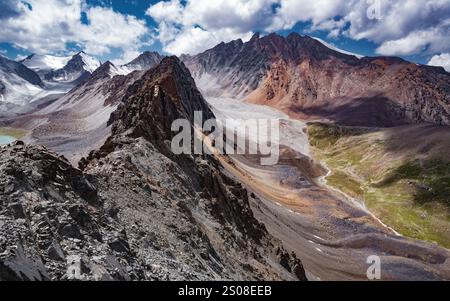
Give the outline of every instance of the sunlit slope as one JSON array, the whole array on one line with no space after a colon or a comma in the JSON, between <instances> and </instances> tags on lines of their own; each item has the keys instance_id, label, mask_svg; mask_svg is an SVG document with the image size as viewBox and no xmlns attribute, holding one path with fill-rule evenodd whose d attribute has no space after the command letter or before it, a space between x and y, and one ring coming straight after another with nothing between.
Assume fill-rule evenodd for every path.
<instances>
[{"instance_id":1,"label":"sunlit slope","mask_svg":"<svg viewBox=\"0 0 450 301\"><path fill-rule=\"evenodd\" d=\"M435 242L450 249L450 127L426 125L409 126L385 129L352 128L314 123L309 125L308 132L315 155L326 163L332 172L326 181L331 185L354 197L363 200L370 210L384 222L403 235L419 239Z\"/></svg>"}]
</instances>

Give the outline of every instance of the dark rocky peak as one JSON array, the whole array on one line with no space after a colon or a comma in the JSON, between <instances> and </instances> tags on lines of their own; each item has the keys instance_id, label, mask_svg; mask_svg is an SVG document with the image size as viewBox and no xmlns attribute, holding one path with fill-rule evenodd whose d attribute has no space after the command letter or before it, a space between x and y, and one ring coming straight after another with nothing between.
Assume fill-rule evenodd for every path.
<instances>
[{"instance_id":1,"label":"dark rocky peak","mask_svg":"<svg viewBox=\"0 0 450 301\"><path fill-rule=\"evenodd\" d=\"M90 74L86 71L85 70L85 75L82 76L75 87L70 91L68 92L70 93L77 90L81 89L85 89L87 87L95 85L96 83L105 81L111 79L114 75L114 69L116 68L112 62L108 61L104 63L91 74Z\"/></svg>"},{"instance_id":2,"label":"dark rocky peak","mask_svg":"<svg viewBox=\"0 0 450 301\"><path fill-rule=\"evenodd\" d=\"M377 64L381 65L385 65L404 64L409 64L409 62L408 62L403 59L398 57L383 56L379 56L377 57L366 57L362 58L362 61L365 62Z\"/></svg>"},{"instance_id":3,"label":"dark rocky peak","mask_svg":"<svg viewBox=\"0 0 450 301\"><path fill-rule=\"evenodd\" d=\"M223 42L219 44L210 50L207 50L212 52L217 51L228 51L232 52L236 50L240 50L242 47L244 43L241 38L236 40L234 40L227 43Z\"/></svg>"},{"instance_id":4,"label":"dark rocky peak","mask_svg":"<svg viewBox=\"0 0 450 301\"><path fill-rule=\"evenodd\" d=\"M147 51L138 56L138 57L127 64L125 66L135 69L140 70L146 70L151 68L160 63L164 57L160 54L157 52L153 52Z\"/></svg>"},{"instance_id":5,"label":"dark rocky peak","mask_svg":"<svg viewBox=\"0 0 450 301\"><path fill-rule=\"evenodd\" d=\"M420 67L426 70L427 70L444 75L449 76L450 76L450 73L445 70L444 67L438 66L420 65Z\"/></svg>"},{"instance_id":6,"label":"dark rocky peak","mask_svg":"<svg viewBox=\"0 0 450 301\"><path fill-rule=\"evenodd\" d=\"M45 86L38 74L21 63L9 59L0 55L0 70L6 73L11 73L15 74L24 79L30 83L38 86L43 87Z\"/></svg>"},{"instance_id":7,"label":"dark rocky peak","mask_svg":"<svg viewBox=\"0 0 450 301\"><path fill-rule=\"evenodd\" d=\"M194 112L199 111L203 112L203 118L208 119L214 116L195 84L194 80L191 76L189 71L183 63L176 57L168 57L163 59L159 65L149 70L128 89L123 102L119 107L116 112L112 114L109 124L113 124L113 134L119 134L125 132L131 132L133 136L138 137L142 136L153 142L161 142L172 139L173 135L171 128L172 122L180 118L194 121Z\"/></svg>"},{"instance_id":8,"label":"dark rocky peak","mask_svg":"<svg viewBox=\"0 0 450 301\"><path fill-rule=\"evenodd\" d=\"M249 46L254 47L258 51L263 53L271 58L282 58L287 59L292 56L291 52L291 46L285 38L277 34L273 33L268 35L261 38L260 39L259 34L256 35L248 42Z\"/></svg>"},{"instance_id":9,"label":"dark rocky peak","mask_svg":"<svg viewBox=\"0 0 450 301\"><path fill-rule=\"evenodd\" d=\"M26 61L30 60L37 54L32 54L28 56L27 57L19 61L21 63L25 62Z\"/></svg>"},{"instance_id":10,"label":"dark rocky peak","mask_svg":"<svg viewBox=\"0 0 450 301\"><path fill-rule=\"evenodd\" d=\"M254 34L253 35L249 42L251 43L253 42L257 42L260 38L260 33L258 32Z\"/></svg>"},{"instance_id":11,"label":"dark rocky peak","mask_svg":"<svg viewBox=\"0 0 450 301\"><path fill-rule=\"evenodd\" d=\"M359 61L355 56L344 54L331 49L314 39L308 36L302 36L297 33L292 33L285 37L274 33L261 37L260 33L255 33L251 39L244 44L241 40L237 40L226 43L221 43L213 48L204 52L196 56L186 56L181 59L187 62L191 62L199 59L206 65L206 69L209 69L210 65L237 64L245 67L249 64L251 59L257 64L267 64L272 61L279 59L296 64L306 59L321 61L332 58L341 60L350 64L355 64Z\"/></svg>"},{"instance_id":12,"label":"dark rocky peak","mask_svg":"<svg viewBox=\"0 0 450 301\"><path fill-rule=\"evenodd\" d=\"M85 53L84 52L80 52L76 54L72 56L72 57L68 62L66 66L67 67L71 68L75 68L82 69L84 65L83 57L81 56Z\"/></svg>"},{"instance_id":13,"label":"dark rocky peak","mask_svg":"<svg viewBox=\"0 0 450 301\"><path fill-rule=\"evenodd\" d=\"M356 57L339 52L329 48L317 40L307 36L302 36L294 32L285 37L274 33L272 33L260 39L258 45L261 51L268 54L272 58L281 58L289 62L299 63L301 61L306 59L315 60L324 60L334 58L350 63L354 63L359 60Z\"/></svg>"},{"instance_id":14,"label":"dark rocky peak","mask_svg":"<svg viewBox=\"0 0 450 301\"><path fill-rule=\"evenodd\" d=\"M92 73L91 79L94 79L110 78L113 73L115 68L116 68L114 64L112 62L108 61L107 61L104 63Z\"/></svg>"}]
</instances>

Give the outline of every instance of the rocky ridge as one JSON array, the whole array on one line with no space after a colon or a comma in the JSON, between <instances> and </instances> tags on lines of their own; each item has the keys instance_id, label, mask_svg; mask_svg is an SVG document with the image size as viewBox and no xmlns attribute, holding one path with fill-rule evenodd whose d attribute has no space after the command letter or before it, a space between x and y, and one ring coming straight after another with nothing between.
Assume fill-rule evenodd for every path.
<instances>
[{"instance_id":1,"label":"rocky ridge","mask_svg":"<svg viewBox=\"0 0 450 301\"><path fill-rule=\"evenodd\" d=\"M332 50L313 38L292 33L285 38L274 33L260 38L258 33L249 41L244 43L240 40L220 44L213 48L195 56L183 56L182 58L192 73L205 96L242 98L254 103L269 105L301 117L314 119L327 118L347 125L388 126L410 123L427 122L438 124L450 124L450 75L442 68L418 65L393 57L369 57L359 58Z\"/></svg>"},{"instance_id":2,"label":"rocky ridge","mask_svg":"<svg viewBox=\"0 0 450 301\"><path fill-rule=\"evenodd\" d=\"M57 280L75 278L86 280L215 280L222 279L245 280L305 280L305 275L301 262L293 255L288 254L281 246L254 217L248 199L256 198L228 175L214 158L209 156L176 156L170 153L166 141L173 135L162 121L169 123L176 118L184 117L191 120L193 110L202 109L206 117L212 114L195 86L194 81L184 65L177 58L167 58L157 67L150 70L129 88L122 104L111 118L112 134L101 148L82 161L79 169L74 168L64 159L42 147L24 145L19 142L0 150L0 201L0 252L1 280ZM168 119L159 120L162 111Z\"/></svg>"},{"instance_id":3,"label":"rocky ridge","mask_svg":"<svg viewBox=\"0 0 450 301\"><path fill-rule=\"evenodd\" d=\"M161 62L164 57L157 52L154 52L146 51L130 62L123 66L131 70L147 70L157 65Z\"/></svg>"}]
</instances>

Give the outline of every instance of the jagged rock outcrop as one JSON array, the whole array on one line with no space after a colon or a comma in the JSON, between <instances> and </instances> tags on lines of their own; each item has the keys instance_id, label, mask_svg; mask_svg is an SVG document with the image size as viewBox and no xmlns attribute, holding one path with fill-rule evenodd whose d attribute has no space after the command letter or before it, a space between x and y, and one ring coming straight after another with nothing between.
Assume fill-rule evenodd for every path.
<instances>
[{"instance_id":1,"label":"jagged rock outcrop","mask_svg":"<svg viewBox=\"0 0 450 301\"><path fill-rule=\"evenodd\" d=\"M137 81L128 88L122 104L111 118L112 134L103 147L82 161L79 169L74 168L64 159L40 147L26 146L21 143L2 148L0 152L0 252L1 280L56 279L78 278L88 280L112 279L121 280L214 280L221 279L244 280L306 280L301 261L285 251L280 242L270 236L265 227L255 219L249 204L249 198L256 198L228 175L213 157L205 155L173 155L165 142L173 136L168 123L178 118L191 119L194 110L202 110L206 118L212 115L184 65L177 58L165 58L159 66L148 71Z\"/></svg>"},{"instance_id":2,"label":"jagged rock outcrop","mask_svg":"<svg viewBox=\"0 0 450 301\"><path fill-rule=\"evenodd\" d=\"M42 147L34 146L25 146L22 142L17 142L11 146L1 147L0 152L0 267L0 280L36 280L65 279L66 267L68 263L68 258L72 253L78 256L85 256L97 250L92 246L99 246L105 237L101 233L101 220L95 217L96 210L100 209L102 202L96 189L85 175L79 170L72 167L68 161ZM99 257L103 252L98 251Z\"/></svg>"},{"instance_id":3,"label":"jagged rock outcrop","mask_svg":"<svg viewBox=\"0 0 450 301\"><path fill-rule=\"evenodd\" d=\"M160 54L158 52L154 52L146 51L130 62L123 66L131 70L147 70L157 65L161 62L164 57Z\"/></svg>"},{"instance_id":4,"label":"jagged rock outcrop","mask_svg":"<svg viewBox=\"0 0 450 301\"><path fill-rule=\"evenodd\" d=\"M203 97L196 87L195 82L188 70L176 57L171 57L163 60L159 66L147 72L129 88L125 100L112 115L109 124L113 124L113 133L118 134L126 131L132 128L134 136L143 136L161 145L164 141L171 140L175 134L171 130L171 125L175 120L184 118L194 124L194 112L202 112L203 120L214 118L214 116Z\"/></svg>"},{"instance_id":5,"label":"jagged rock outcrop","mask_svg":"<svg viewBox=\"0 0 450 301\"><path fill-rule=\"evenodd\" d=\"M270 105L282 109L291 114L313 119L326 118L348 125L389 126L407 123L428 122L439 124L450 124L450 75L442 68L417 65L398 58L384 57L366 57L362 59L332 50L313 38L293 33L285 37L274 34L262 37L257 34L249 41L244 43L240 40L221 44L196 56L184 56L183 59L188 66L202 91L209 96L220 96L244 98L251 102Z\"/></svg>"}]
</instances>

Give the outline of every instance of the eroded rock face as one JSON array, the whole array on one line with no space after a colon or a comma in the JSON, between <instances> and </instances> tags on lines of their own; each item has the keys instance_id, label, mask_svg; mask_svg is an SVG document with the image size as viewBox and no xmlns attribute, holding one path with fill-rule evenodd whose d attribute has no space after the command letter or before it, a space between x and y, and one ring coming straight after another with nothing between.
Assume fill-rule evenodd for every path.
<instances>
[{"instance_id":1,"label":"eroded rock face","mask_svg":"<svg viewBox=\"0 0 450 301\"><path fill-rule=\"evenodd\" d=\"M25 146L22 142L17 142L11 146L1 147L0 154L0 262L1 267L0 280L32 280L65 279L67 256L73 255L85 256L95 251L105 238L101 225L102 221L93 214L102 208L102 201L88 176L84 175L81 171L74 168L63 158L48 151L45 147L31 146Z\"/></svg>"},{"instance_id":2,"label":"eroded rock face","mask_svg":"<svg viewBox=\"0 0 450 301\"><path fill-rule=\"evenodd\" d=\"M157 52L152 52L146 51L133 60L129 63L125 65L127 67L133 70L146 70L151 68L157 65L161 62L164 57Z\"/></svg>"},{"instance_id":3,"label":"eroded rock face","mask_svg":"<svg viewBox=\"0 0 450 301\"><path fill-rule=\"evenodd\" d=\"M366 57L361 59L332 50L313 38L293 33L286 37L273 34L263 37L256 35L249 41L245 43L239 40L222 44L195 56L183 56L182 58L192 73L202 91L206 96L244 98L251 102L273 106L304 118L327 118L346 125L393 126L400 124L420 122L429 122L437 124L450 124L450 75L442 68L417 65L395 57Z\"/></svg>"},{"instance_id":4,"label":"eroded rock face","mask_svg":"<svg viewBox=\"0 0 450 301\"><path fill-rule=\"evenodd\" d=\"M0 149L0 263L2 280L55 280L77 278L87 280L115 279L120 280L298 280L306 280L301 261L286 252L279 241L270 236L264 226L255 219L249 204L248 192L225 172L219 163L211 156L173 155L165 142L174 135L167 126L171 120L183 117L191 120L193 110L202 110L205 116L212 115L184 65L177 58L167 58L157 67L149 71L127 91L122 104L111 119L112 135L103 146L81 162L80 170L73 167L64 159L41 147L25 146L20 143Z\"/></svg>"},{"instance_id":5,"label":"eroded rock face","mask_svg":"<svg viewBox=\"0 0 450 301\"><path fill-rule=\"evenodd\" d=\"M112 126L112 130L113 134L120 134L126 131L133 131L132 135L137 137L143 136L156 143L161 144L172 139L175 134L171 130L172 122L178 119L187 119L192 125L194 122L194 116L195 112L202 112L202 119L205 120L215 117L203 97L196 87L194 79L191 76L189 71L181 61L175 57L170 57L162 60L160 65L148 71L128 89L127 93L118 109L113 113L109 122Z\"/></svg>"}]
</instances>

